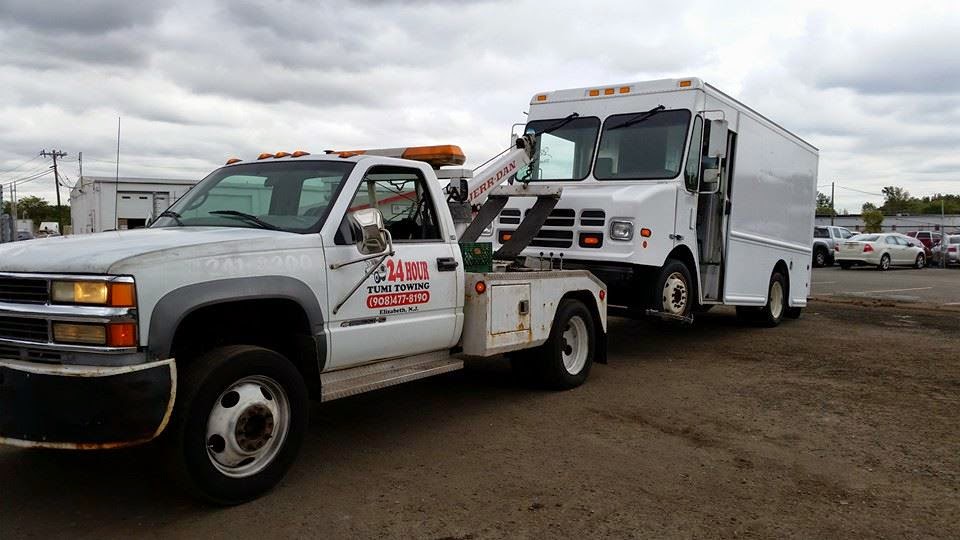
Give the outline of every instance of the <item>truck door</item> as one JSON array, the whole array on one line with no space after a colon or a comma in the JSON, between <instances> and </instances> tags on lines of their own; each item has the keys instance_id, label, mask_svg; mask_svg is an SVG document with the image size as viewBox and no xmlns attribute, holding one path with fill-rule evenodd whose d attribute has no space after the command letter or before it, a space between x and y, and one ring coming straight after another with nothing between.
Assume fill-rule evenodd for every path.
<instances>
[{"instance_id":1,"label":"truck door","mask_svg":"<svg viewBox=\"0 0 960 540\"><path fill-rule=\"evenodd\" d=\"M459 251L451 236L455 232L443 230L451 225L436 213L441 203L436 185L430 190L420 169L394 166L372 166L364 175L350 196L349 206L331 219L340 225L331 238L324 238L326 258L330 266L362 257L347 221L349 212L372 207L380 211L392 236L395 254L378 263L379 258L327 271L329 305L327 326L330 338L329 368L346 367L372 361L445 349L455 345L458 320L459 263ZM351 294L352 290L368 269L375 266L373 273Z\"/></svg>"}]
</instances>

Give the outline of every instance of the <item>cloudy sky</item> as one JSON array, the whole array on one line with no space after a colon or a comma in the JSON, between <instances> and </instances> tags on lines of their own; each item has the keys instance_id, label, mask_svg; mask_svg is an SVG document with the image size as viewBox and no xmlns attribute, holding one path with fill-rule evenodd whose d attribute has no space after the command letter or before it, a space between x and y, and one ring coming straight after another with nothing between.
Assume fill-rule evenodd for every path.
<instances>
[{"instance_id":1,"label":"cloudy sky","mask_svg":"<svg viewBox=\"0 0 960 540\"><path fill-rule=\"evenodd\" d=\"M902 185L915 195L960 191L960 10L955 1L776 2L644 1L594 2L528 1L357 1L335 2L191 0L182 2L86 0L69 1L0 0L0 184L43 172L50 162L36 156L42 148L67 151L62 169L69 184L78 177L78 152L83 152L83 174L113 175L118 117L122 117L121 176L201 177L231 156L251 157L262 151L453 143L461 146L476 165L508 144L511 124L522 122L529 98L537 91L683 76L701 76L819 147L821 191L837 181L837 207L856 211L886 184ZM53 200L53 180L48 176L20 184L19 195L37 194Z\"/></svg>"}]
</instances>

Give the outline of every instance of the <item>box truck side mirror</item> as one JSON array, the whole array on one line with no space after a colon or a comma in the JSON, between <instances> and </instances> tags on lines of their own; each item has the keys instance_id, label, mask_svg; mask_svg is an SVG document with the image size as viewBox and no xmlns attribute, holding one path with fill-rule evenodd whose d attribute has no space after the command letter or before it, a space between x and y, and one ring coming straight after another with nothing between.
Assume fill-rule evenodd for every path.
<instances>
[{"instance_id":1,"label":"box truck side mirror","mask_svg":"<svg viewBox=\"0 0 960 540\"><path fill-rule=\"evenodd\" d=\"M702 178L700 188L698 192L702 194L711 194L719 192L720 186L720 170L717 168L703 169Z\"/></svg>"},{"instance_id":2,"label":"box truck side mirror","mask_svg":"<svg viewBox=\"0 0 960 540\"><path fill-rule=\"evenodd\" d=\"M728 122L725 120L710 120L710 129L709 136L707 157L714 158L726 158L728 131Z\"/></svg>"}]
</instances>

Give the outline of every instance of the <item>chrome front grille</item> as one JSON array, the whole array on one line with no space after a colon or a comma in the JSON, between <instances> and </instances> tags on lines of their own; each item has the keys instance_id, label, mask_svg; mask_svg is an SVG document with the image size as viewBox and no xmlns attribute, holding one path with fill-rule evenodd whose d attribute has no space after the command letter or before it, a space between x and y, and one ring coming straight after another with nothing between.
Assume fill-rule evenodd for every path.
<instances>
[{"instance_id":1,"label":"chrome front grille","mask_svg":"<svg viewBox=\"0 0 960 540\"><path fill-rule=\"evenodd\" d=\"M33 304L46 304L49 300L49 283L47 279L8 277L0 276L0 302L22 303Z\"/></svg>"}]
</instances>

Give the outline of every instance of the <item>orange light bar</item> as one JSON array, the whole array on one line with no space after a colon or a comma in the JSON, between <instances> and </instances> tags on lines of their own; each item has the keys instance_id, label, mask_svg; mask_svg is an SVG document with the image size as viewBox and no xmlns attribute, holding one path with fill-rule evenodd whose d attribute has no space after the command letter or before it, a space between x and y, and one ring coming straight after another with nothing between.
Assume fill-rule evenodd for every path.
<instances>
[{"instance_id":1,"label":"orange light bar","mask_svg":"<svg viewBox=\"0 0 960 540\"><path fill-rule=\"evenodd\" d=\"M280 158L285 157L292 155L290 153L283 151L281 151L274 154L275 159L276 158Z\"/></svg>"},{"instance_id":2,"label":"orange light bar","mask_svg":"<svg viewBox=\"0 0 960 540\"><path fill-rule=\"evenodd\" d=\"M271 158L273 157L273 154L267 153L262 153L258 155L257 159L260 160Z\"/></svg>"},{"instance_id":3,"label":"orange light bar","mask_svg":"<svg viewBox=\"0 0 960 540\"><path fill-rule=\"evenodd\" d=\"M606 88L608 89L604 89L604 95L613 95L615 92L616 91L612 88Z\"/></svg>"},{"instance_id":4,"label":"orange light bar","mask_svg":"<svg viewBox=\"0 0 960 540\"><path fill-rule=\"evenodd\" d=\"M137 328L135 323L115 323L107 326L107 346L114 347L131 347L136 346L136 338Z\"/></svg>"},{"instance_id":5,"label":"orange light bar","mask_svg":"<svg viewBox=\"0 0 960 540\"><path fill-rule=\"evenodd\" d=\"M629 86L619 87L619 93L624 94L624 93L628 93L630 92L630 88Z\"/></svg>"},{"instance_id":6,"label":"orange light bar","mask_svg":"<svg viewBox=\"0 0 960 540\"><path fill-rule=\"evenodd\" d=\"M308 155L310 155L310 153L305 151L299 150L295 151L291 154L291 157L296 158Z\"/></svg>"},{"instance_id":7,"label":"orange light bar","mask_svg":"<svg viewBox=\"0 0 960 540\"><path fill-rule=\"evenodd\" d=\"M651 236L652 232L649 228L641 228L640 231L640 235L643 237L647 238Z\"/></svg>"},{"instance_id":8,"label":"orange light bar","mask_svg":"<svg viewBox=\"0 0 960 540\"><path fill-rule=\"evenodd\" d=\"M119 282L121 283L111 283L109 286L109 295L108 302L110 306L117 307L136 307L135 296L135 289L133 283Z\"/></svg>"},{"instance_id":9,"label":"orange light bar","mask_svg":"<svg viewBox=\"0 0 960 540\"><path fill-rule=\"evenodd\" d=\"M228 165L242 161L240 158L239 158L233 157L235 158L229 158L226 162L225 164Z\"/></svg>"},{"instance_id":10,"label":"orange light bar","mask_svg":"<svg viewBox=\"0 0 960 540\"><path fill-rule=\"evenodd\" d=\"M681 87L689 87L692 85L692 81L690 80L683 80L679 82L678 86Z\"/></svg>"},{"instance_id":11,"label":"orange light bar","mask_svg":"<svg viewBox=\"0 0 960 540\"><path fill-rule=\"evenodd\" d=\"M536 97L536 101L546 101L547 99L547 95L537 95Z\"/></svg>"},{"instance_id":12,"label":"orange light bar","mask_svg":"<svg viewBox=\"0 0 960 540\"><path fill-rule=\"evenodd\" d=\"M594 90L589 90L588 94L592 97L595 97L600 95L600 91L597 89L592 89Z\"/></svg>"},{"instance_id":13,"label":"orange light bar","mask_svg":"<svg viewBox=\"0 0 960 540\"><path fill-rule=\"evenodd\" d=\"M459 146L453 145L438 145L434 146L411 147L406 149L401 156L404 159L423 161L428 163L435 167L447 165L462 165L465 161L465 155Z\"/></svg>"}]
</instances>

